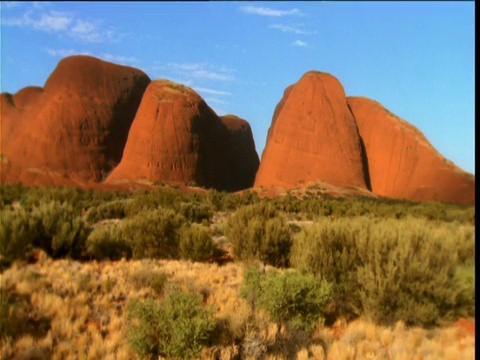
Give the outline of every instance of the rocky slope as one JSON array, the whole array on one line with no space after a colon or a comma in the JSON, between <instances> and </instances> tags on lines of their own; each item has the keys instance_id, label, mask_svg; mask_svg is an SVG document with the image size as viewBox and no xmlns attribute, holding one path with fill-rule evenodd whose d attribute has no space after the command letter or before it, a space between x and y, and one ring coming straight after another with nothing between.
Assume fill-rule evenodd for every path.
<instances>
[{"instance_id":1,"label":"rocky slope","mask_svg":"<svg viewBox=\"0 0 480 360\"><path fill-rule=\"evenodd\" d=\"M341 186L369 187L368 174L364 165L361 141L355 120L348 106L344 90L339 81L330 74L313 71L306 73L297 83L286 89L282 99L276 108L255 182L256 187L280 186L288 188L318 180Z\"/></svg>"},{"instance_id":2,"label":"rocky slope","mask_svg":"<svg viewBox=\"0 0 480 360\"><path fill-rule=\"evenodd\" d=\"M246 121L231 116L220 119L198 94L190 88L167 80L155 80L148 86L132 125L121 162L107 179L105 183L116 183L143 179L151 182L162 181L186 185L191 184L223 190L238 190L252 186L258 163L258 156L255 149L250 127Z\"/></svg>"},{"instance_id":3,"label":"rocky slope","mask_svg":"<svg viewBox=\"0 0 480 360\"><path fill-rule=\"evenodd\" d=\"M364 142L371 182L372 192L379 195L397 198L404 198L416 201L428 201L432 200L468 204L474 204L475 194L475 181L474 176L465 172L446 159L431 145L423 134L415 127L391 113L377 102L363 97L348 97L348 103L356 119L359 130Z\"/></svg>"},{"instance_id":4,"label":"rocky slope","mask_svg":"<svg viewBox=\"0 0 480 360\"><path fill-rule=\"evenodd\" d=\"M21 90L14 95L2 94L2 181L11 182L22 181L25 185L40 184L49 184L98 182L117 165L120 160L129 129L145 89L150 82L149 77L140 70L107 62L88 56L71 56L60 61L46 82L44 88L30 87Z\"/></svg>"},{"instance_id":5,"label":"rocky slope","mask_svg":"<svg viewBox=\"0 0 480 360\"><path fill-rule=\"evenodd\" d=\"M375 195L418 201L444 201L470 205L475 203L475 177L462 170L446 159L432 146L421 132L410 124L394 115L373 100L360 97L346 97L340 82L328 73L308 72L295 84L287 88L274 113L255 183L256 188L290 188L301 187L316 181L324 182L337 186L369 190Z\"/></svg>"}]
</instances>

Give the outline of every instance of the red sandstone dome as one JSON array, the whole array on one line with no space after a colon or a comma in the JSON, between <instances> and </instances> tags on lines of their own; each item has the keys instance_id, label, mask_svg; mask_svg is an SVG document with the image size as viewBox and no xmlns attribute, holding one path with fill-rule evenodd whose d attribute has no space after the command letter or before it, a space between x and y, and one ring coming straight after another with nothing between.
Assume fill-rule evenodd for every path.
<instances>
[{"instance_id":1,"label":"red sandstone dome","mask_svg":"<svg viewBox=\"0 0 480 360\"><path fill-rule=\"evenodd\" d=\"M223 190L237 190L251 187L258 167L258 157L256 153L250 128L246 121L233 117L219 118L198 94L190 88L167 80L156 80L151 83L146 90L130 131L121 162L107 179L106 183L116 183L144 179L151 182L157 181L184 184L193 184Z\"/></svg>"},{"instance_id":2,"label":"red sandstone dome","mask_svg":"<svg viewBox=\"0 0 480 360\"><path fill-rule=\"evenodd\" d=\"M475 181L474 176L465 172L446 159L433 147L419 130L410 124L394 115L377 102L363 97L348 97L348 102L356 119L359 130L364 142L371 183L372 192L379 195L397 198L403 198L416 201L429 201L433 200L473 205L475 201Z\"/></svg>"},{"instance_id":3,"label":"red sandstone dome","mask_svg":"<svg viewBox=\"0 0 480 360\"><path fill-rule=\"evenodd\" d=\"M312 71L306 73L297 83L287 88L282 99L276 108L255 182L255 187L277 186L287 188L298 186L313 181L321 180L335 185L368 188L368 174L364 166L364 160L362 156L362 146L355 119L348 106L343 87L335 77L326 73Z\"/></svg>"},{"instance_id":4,"label":"red sandstone dome","mask_svg":"<svg viewBox=\"0 0 480 360\"><path fill-rule=\"evenodd\" d=\"M145 89L151 80L145 73L135 68L113 64L88 56L71 56L60 61L46 82L44 88L30 87L21 90L14 95L2 94L2 131L1 135L2 147L2 181L9 182L22 181L25 185L38 184L56 184L63 181L70 183L100 181L120 160L129 129Z\"/></svg>"}]
</instances>

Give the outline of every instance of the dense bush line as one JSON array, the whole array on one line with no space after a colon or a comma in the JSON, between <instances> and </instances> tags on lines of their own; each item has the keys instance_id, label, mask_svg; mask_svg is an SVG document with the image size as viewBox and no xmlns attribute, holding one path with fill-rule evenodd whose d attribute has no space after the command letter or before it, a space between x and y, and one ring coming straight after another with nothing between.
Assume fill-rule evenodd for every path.
<instances>
[{"instance_id":1,"label":"dense bush line","mask_svg":"<svg viewBox=\"0 0 480 360\"><path fill-rule=\"evenodd\" d=\"M311 227L303 230L296 239L292 248L291 261L292 265L312 273L333 284L333 298L332 311L338 314L353 316L363 314L378 322L403 320L408 324L416 324L426 326L437 325L441 319L455 318L474 315L474 283L472 279L474 267L474 254L475 244L473 227L411 218L403 220L383 219L371 219L363 217L353 219L321 220Z\"/></svg>"},{"instance_id":2,"label":"dense bush line","mask_svg":"<svg viewBox=\"0 0 480 360\"><path fill-rule=\"evenodd\" d=\"M278 267L298 268L298 277L273 278L261 284L262 289L271 287L271 292L295 290L295 286L285 286L293 279L313 290L310 278L330 284L329 299L320 315L330 322L341 316L348 319L363 315L379 322L402 320L409 324L432 326L443 320L474 315L475 293L474 282L475 216L474 208L438 203L421 204L404 201L362 198L334 198L323 195L297 197L289 193L283 198L261 199L255 192L247 191L241 195L223 193L212 190L201 193L183 193L169 186L131 193L85 191L72 188L23 187L19 185L1 185L1 218L0 243L2 267L17 259L27 259L32 249L41 248L54 258L68 257L83 260L113 260L135 258L187 259L193 261L204 261L212 257L216 251L211 229L214 214L223 213L225 220L223 235L231 246L235 259L247 262L260 262ZM285 315L289 310L272 308L283 303L271 303L257 291L256 306L263 308L282 325L294 320ZM293 294L289 302L299 301ZM302 317L300 323L310 323Z\"/></svg>"}]
</instances>

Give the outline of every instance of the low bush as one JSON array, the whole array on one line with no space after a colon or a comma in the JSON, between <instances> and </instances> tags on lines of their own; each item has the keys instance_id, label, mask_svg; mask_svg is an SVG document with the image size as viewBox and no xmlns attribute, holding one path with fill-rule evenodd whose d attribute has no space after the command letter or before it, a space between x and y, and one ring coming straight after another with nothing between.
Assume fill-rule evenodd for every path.
<instances>
[{"instance_id":1,"label":"low bush","mask_svg":"<svg viewBox=\"0 0 480 360\"><path fill-rule=\"evenodd\" d=\"M28 253L32 246L33 237L30 230L30 214L23 209L22 208L14 210L10 208L5 208L1 211L0 218L1 220L0 233L1 255L3 260L13 261L13 260L24 257Z\"/></svg>"},{"instance_id":2,"label":"low bush","mask_svg":"<svg viewBox=\"0 0 480 360\"><path fill-rule=\"evenodd\" d=\"M33 236L33 246L42 248L54 258L66 257L66 256L77 259L85 256L86 248L86 240L89 234L90 229L84 221L78 211L74 207L67 203L60 203L53 201L49 203L44 203L32 209L31 216L30 230Z\"/></svg>"},{"instance_id":3,"label":"low bush","mask_svg":"<svg viewBox=\"0 0 480 360\"><path fill-rule=\"evenodd\" d=\"M102 203L97 206L91 206L88 210L86 214L86 221L91 223L95 223L107 219L122 219L126 216L125 212L125 208L128 201L124 200L118 200L114 201L110 201L105 203Z\"/></svg>"},{"instance_id":4,"label":"low bush","mask_svg":"<svg viewBox=\"0 0 480 360\"><path fill-rule=\"evenodd\" d=\"M473 227L447 223L440 223L423 219L406 218L401 220L387 219L356 218L351 220L343 219L332 221L326 219L320 220L313 226L302 231L296 239L292 248L291 263L298 268L311 272L333 284L333 299L330 316L344 315L350 317L362 314L378 322L392 322L401 320L410 325L433 326L443 319L467 315L472 317L471 286L472 282L466 274L467 269L474 269L474 248Z\"/></svg>"},{"instance_id":5,"label":"low bush","mask_svg":"<svg viewBox=\"0 0 480 360\"><path fill-rule=\"evenodd\" d=\"M64 203L53 202L36 205L30 210L20 207L14 210L10 208L2 210L1 221L1 242L2 256L12 260L26 256L32 247L37 247L41 248L54 258L65 257L69 257L78 259L83 258L86 254L86 240L89 234L90 230L79 214L70 204Z\"/></svg>"},{"instance_id":6,"label":"low bush","mask_svg":"<svg viewBox=\"0 0 480 360\"><path fill-rule=\"evenodd\" d=\"M178 258L179 253L178 249L179 235L179 230L181 226L185 221L184 217L176 214L173 210L159 210L143 210L135 216L124 220L122 226L125 239L132 249L132 254L135 259L148 258L166 258L171 259Z\"/></svg>"},{"instance_id":7,"label":"low bush","mask_svg":"<svg viewBox=\"0 0 480 360\"><path fill-rule=\"evenodd\" d=\"M214 255L214 247L210 231L204 226L194 223L195 224L184 226L181 230L179 243L180 257L183 259L195 261L206 261Z\"/></svg>"},{"instance_id":8,"label":"low bush","mask_svg":"<svg viewBox=\"0 0 480 360\"><path fill-rule=\"evenodd\" d=\"M131 347L142 357L156 357L160 356L181 359L189 359L199 355L202 347L210 342L216 326L214 320L212 308L203 306L201 297L195 294L182 292L176 289L169 289L160 301L149 298L144 300L136 299L130 300L127 305L127 338Z\"/></svg>"},{"instance_id":9,"label":"low bush","mask_svg":"<svg viewBox=\"0 0 480 360\"><path fill-rule=\"evenodd\" d=\"M99 226L95 227L88 237L86 242L86 246L88 254L97 260L103 260L107 259L112 260L118 260L122 258L131 258L132 254L132 250L129 243L125 239L121 226L116 224L108 224L110 225Z\"/></svg>"},{"instance_id":10,"label":"low bush","mask_svg":"<svg viewBox=\"0 0 480 360\"><path fill-rule=\"evenodd\" d=\"M246 270L244 274L243 286L240 293L253 307L265 310L269 315L272 321L277 323L280 326L284 325L290 328L296 328L309 330L313 330L323 318L324 308L328 302L331 296L331 285L325 281L319 281L313 274L303 274L297 271L288 270L282 273L274 270L262 273L256 268L253 267Z\"/></svg>"},{"instance_id":11,"label":"low bush","mask_svg":"<svg viewBox=\"0 0 480 360\"><path fill-rule=\"evenodd\" d=\"M204 221L210 221L211 217L213 216L213 212L209 205L195 202L194 200L189 202L183 202L176 207L177 212L185 217L188 221L197 223L201 223Z\"/></svg>"},{"instance_id":12,"label":"low bush","mask_svg":"<svg viewBox=\"0 0 480 360\"><path fill-rule=\"evenodd\" d=\"M271 205L265 202L254 205L250 205L240 208L227 222L226 236L230 241L232 245L234 255L239 259L248 261L256 259L271 265L284 267L288 265L289 254L292 241L290 232L284 217Z\"/></svg>"}]
</instances>

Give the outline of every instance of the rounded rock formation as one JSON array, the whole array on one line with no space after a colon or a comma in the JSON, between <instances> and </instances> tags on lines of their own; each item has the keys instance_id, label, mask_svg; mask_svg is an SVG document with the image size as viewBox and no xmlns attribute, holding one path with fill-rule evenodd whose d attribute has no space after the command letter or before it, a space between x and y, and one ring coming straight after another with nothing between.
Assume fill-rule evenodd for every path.
<instances>
[{"instance_id":1,"label":"rounded rock formation","mask_svg":"<svg viewBox=\"0 0 480 360\"><path fill-rule=\"evenodd\" d=\"M31 176L24 173L35 174L35 183L42 184L42 175L45 179L45 184L51 184L52 176L59 179L64 178L74 182L99 182L117 165L120 160L130 127L143 94L150 80L146 74L140 70L130 67L113 64L90 56L72 56L61 60L46 82L44 88L32 87L22 89L14 95L2 94L2 128L5 123L2 133L2 158L2 181L11 182L23 181L27 185L32 184Z\"/></svg>"},{"instance_id":2,"label":"rounded rock formation","mask_svg":"<svg viewBox=\"0 0 480 360\"><path fill-rule=\"evenodd\" d=\"M258 157L256 153L249 125L240 119L226 119L222 121L197 93L190 88L167 80L155 80L148 86L130 130L121 162L107 179L106 183L116 183L137 181L141 179L151 182L166 182L187 185L197 185L220 190L240 190L252 184L255 175L251 165ZM255 158L244 159L243 156Z\"/></svg>"},{"instance_id":3,"label":"rounded rock formation","mask_svg":"<svg viewBox=\"0 0 480 360\"><path fill-rule=\"evenodd\" d=\"M312 71L306 73L297 83L287 88L282 99L276 107L254 186L263 187L275 186L289 188L320 180L339 186L354 186L362 188L369 188L368 177L362 155L362 146L355 120L348 106L344 90L339 81L331 75L326 73Z\"/></svg>"},{"instance_id":4,"label":"rounded rock formation","mask_svg":"<svg viewBox=\"0 0 480 360\"><path fill-rule=\"evenodd\" d=\"M402 198L415 201L439 201L473 205L475 201L475 181L474 176L462 170L446 159L433 147L422 133L415 127L391 113L377 102L363 97L348 97L348 103L356 119L360 134L364 142L370 177L372 192L379 195L396 198Z\"/></svg>"}]
</instances>

